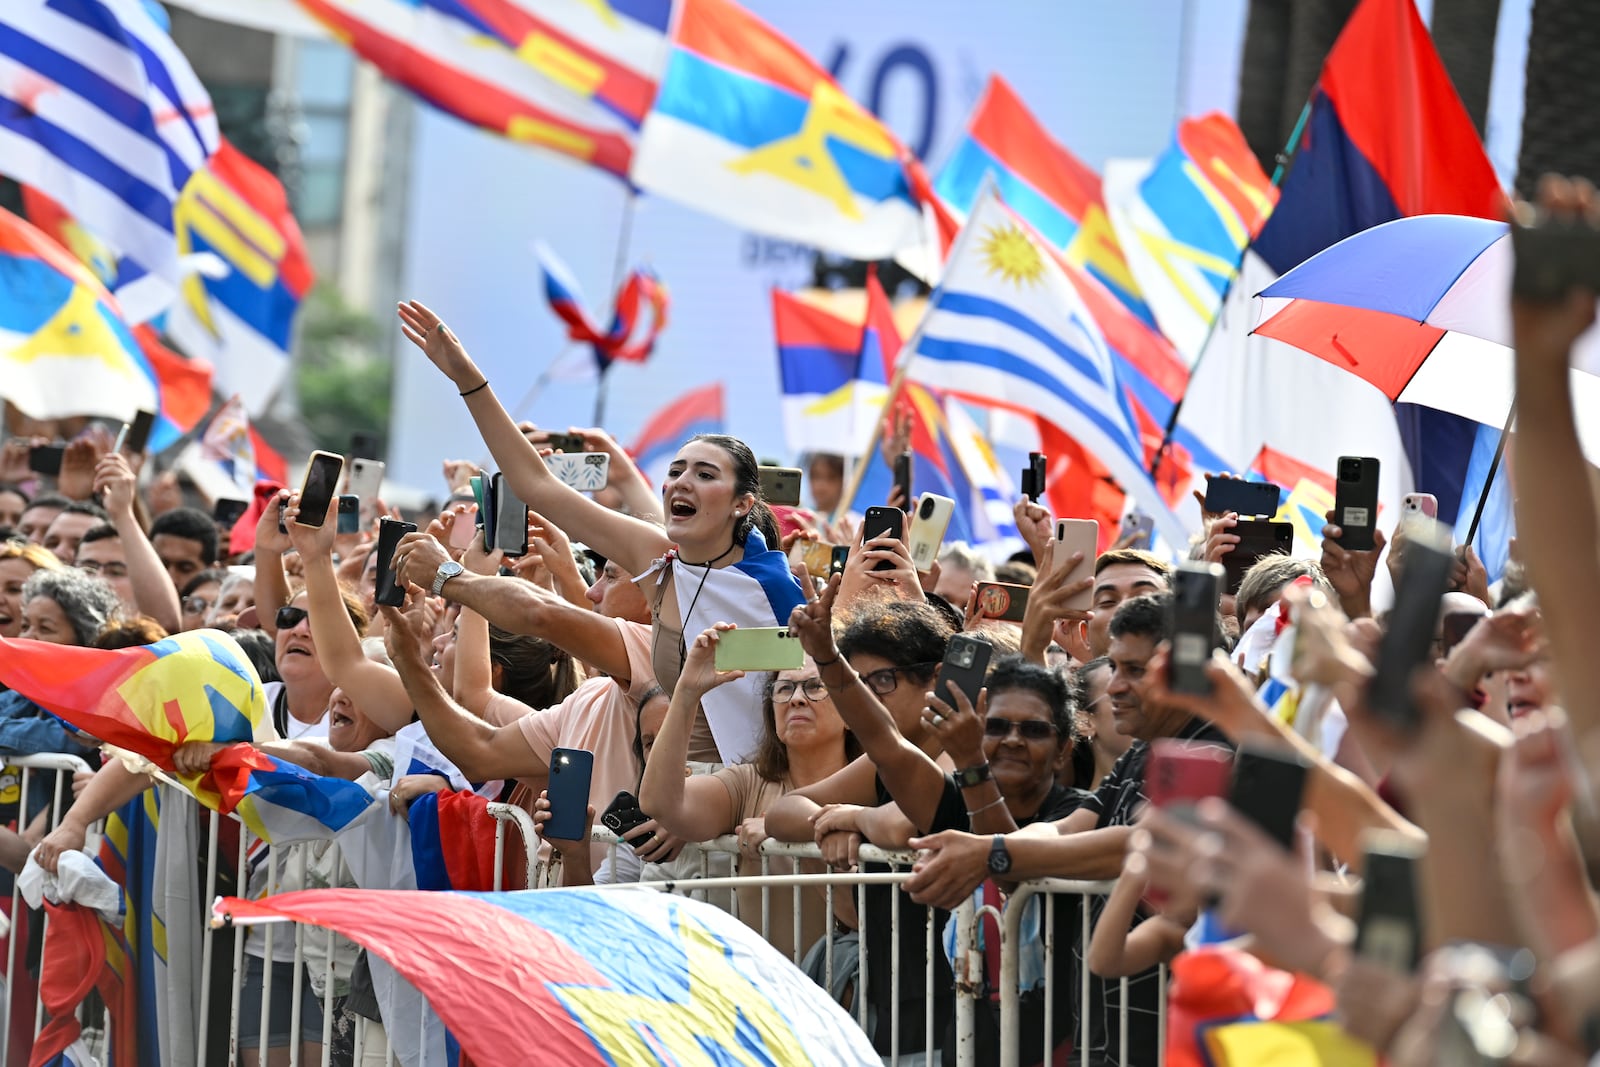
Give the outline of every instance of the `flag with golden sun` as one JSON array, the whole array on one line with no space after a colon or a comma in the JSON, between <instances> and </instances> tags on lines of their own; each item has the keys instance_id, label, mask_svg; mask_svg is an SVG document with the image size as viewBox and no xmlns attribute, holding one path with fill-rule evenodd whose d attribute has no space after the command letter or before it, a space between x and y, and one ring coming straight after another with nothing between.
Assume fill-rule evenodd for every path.
<instances>
[{"instance_id":1,"label":"flag with golden sun","mask_svg":"<svg viewBox=\"0 0 1600 1067\"><path fill-rule=\"evenodd\" d=\"M950 255L942 283L930 301L910 364L909 378L979 404L1039 415L1079 442L1104 465L1171 544L1185 544L1187 530L1169 508L1147 470L1134 416L1117 378L1110 347L1057 259L991 189L975 206Z\"/></svg>"}]
</instances>

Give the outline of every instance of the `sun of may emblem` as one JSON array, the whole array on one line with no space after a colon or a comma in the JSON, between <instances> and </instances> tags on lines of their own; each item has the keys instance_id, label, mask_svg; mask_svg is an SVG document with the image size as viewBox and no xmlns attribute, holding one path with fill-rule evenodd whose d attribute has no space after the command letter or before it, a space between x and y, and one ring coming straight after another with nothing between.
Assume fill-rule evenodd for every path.
<instances>
[{"instance_id":1,"label":"sun of may emblem","mask_svg":"<svg viewBox=\"0 0 1600 1067\"><path fill-rule=\"evenodd\" d=\"M1044 273L1044 264L1040 253L1025 233L1012 223L987 228L982 248L990 274L998 274L1006 281L1020 288L1037 282Z\"/></svg>"}]
</instances>

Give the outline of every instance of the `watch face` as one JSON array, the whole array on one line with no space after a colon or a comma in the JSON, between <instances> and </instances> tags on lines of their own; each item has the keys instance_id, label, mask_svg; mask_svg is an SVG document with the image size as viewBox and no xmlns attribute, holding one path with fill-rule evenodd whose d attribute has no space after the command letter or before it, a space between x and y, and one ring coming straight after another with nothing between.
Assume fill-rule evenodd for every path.
<instances>
[{"instance_id":1,"label":"watch face","mask_svg":"<svg viewBox=\"0 0 1600 1067\"><path fill-rule=\"evenodd\" d=\"M1002 839L996 840L991 850L988 863L991 872L998 874L1003 874L1009 871L1011 866L1011 859Z\"/></svg>"}]
</instances>

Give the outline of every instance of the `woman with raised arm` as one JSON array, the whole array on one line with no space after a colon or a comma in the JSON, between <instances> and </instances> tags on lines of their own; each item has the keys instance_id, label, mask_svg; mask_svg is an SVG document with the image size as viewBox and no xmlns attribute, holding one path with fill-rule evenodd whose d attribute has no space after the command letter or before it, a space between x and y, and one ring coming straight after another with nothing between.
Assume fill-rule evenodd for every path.
<instances>
[{"instance_id":1,"label":"woman with raised arm","mask_svg":"<svg viewBox=\"0 0 1600 1067\"><path fill-rule=\"evenodd\" d=\"M768 547L777 543L777 526L761 497L758 466L753 452L741 440L723 435L696 435L677 452L662 487L666 528L610 510L557 479L493 393L488 380L439 316L417 301L399 305L403 333L457 386L485 441L517 496L568 534L639 577L650 597L653 624L651 654L657 681L671 692L686 654L685 631L723 620L747 627L783 625L805 597L782 552ZM706 762L736 762L754 755L760 727L751 710L760 704L759 679L751 677L706 693L691 739L689 758ZM434 581L436 593L459 570L442 565Z\"/></svg>"}]
</instances>

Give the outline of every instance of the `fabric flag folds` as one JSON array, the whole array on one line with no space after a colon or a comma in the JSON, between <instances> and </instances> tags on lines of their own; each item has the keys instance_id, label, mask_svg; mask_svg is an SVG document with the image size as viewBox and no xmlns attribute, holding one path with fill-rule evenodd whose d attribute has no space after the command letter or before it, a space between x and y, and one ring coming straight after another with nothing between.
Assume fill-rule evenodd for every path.
<instances>
[{"instance_id":1,"label":"fabric flag folds","mask_svg":"<svg viewBox=\"0 0 1600 1067\"><path fill-rule=\"evenodd\" d=\"M1149 474L1134 418L1119 387L1112 356L1105 339L1061 266L1026 225L991 192L974 208L952 254L940 286L931 299L910 368L910 380L943 389L959 398L1032 414L1078 440L1155 520L1157 529L1171 544L1185 544L1188 532L1171 511Z\"/></svg>"},{"instance_id":2,"label":"fabric flag folds","mask_svg":"<svg viewBox=\"0 0 1600 1067\"><path fill-rule=\"evenodd\" d=\"M180 191L216 148L220 134L210 99L185 58L139 0L27 0L0 8L0 61L10 72L0 83L5 115L0 120L0 173L43 190L155 284L129 314L141 322L170 302L180 275L174 211Z\"/></svg>"},{"instance_id":3,"label":"fabric flag folds","mask_svg":"<svg viewBox=\"0 0 1600 1067\"><path fill-rule=\"evenodd\" d=\"M669 58L654 107L642 126L631 177L639 187L760 233L799 241L858 259L877 260L926 244L923 213L908 170L916 163L880 121L845 94L835 81L799 48L732 0L681 0Z\"/></svg>"},{"instance_id":4,"label":"fabric flag folds","mask_svg":"<svg viewBox=\"0 0 1600 1067\"><path fill-rule=\"evenodd\" d=\"M786 444L795 453L822 452L859 456L864 449L876 415L880 412L888 390L881 350L863 366L862 356L863 326L806 299L774 289L772 293L775 338L777 345Z\"/></svg>"},{"instance_id":5,"label":"fabric flag folds","mask_svg":"<svg viewBox=\"0 0 1600 1067\"><path fill-rule=\"evenodd\" d=\"M158 453L173 445L196 428L211 407L213 370L206 361L185 358L163 345L152 327L143 324L133 328L133 333L153 373L159 392L157 416L148 444L150 453Z\"/></svg>"},{"instance_id":6,"label":"fabric flag folds","mask_svg":"<svg viewBox=\"0 0 1600 1067\"><path fill-rule=\"evenodd\" d=\"M262 901L221 900L217 910L235 921L284 917L334 929L390 963L420 989L477 1067L519 1067L527 1061L527 1035L537 1033L542 1060L572 1065L669 1062L763 1063L781 1067L859 1067L880 1062L863 1032L823 990L743 923L710 904L654 891L573 889L483 894L319 890L284 894ZM438 967L442 955L455 965Z\"/></svg>"},{"instance_id":7,"label":"fabric flag folds","mask_svg":"<svg viewBox=\"0 0 1600 1067\"><path fill-rule=\"evenodd\" d=\"M723 384L718 382L685 393L664 406L647 420L628 451L638 466L653 480L658 469L664 472L664 465L689 438L701 433L725 433L725 397Z\"/></svg>"},{"instance_id":8,"label":"fabric flag folds","mask_svg":"<svg viewBox=\"0 0 1600 1067\"><path fill-rule=\"evenodd\" d=\"M563 380L596 381L616 361L643 363L649 356L667 321L669 302L666 286L648 268L631 270L615 296L611 324L602 331L584 305L582 294L568 267L541 241L534 247L543 277L546 302L567 327L569 340L588 345L593 361L558 360L551 372Z\"/></svg>"}]
</instances>

